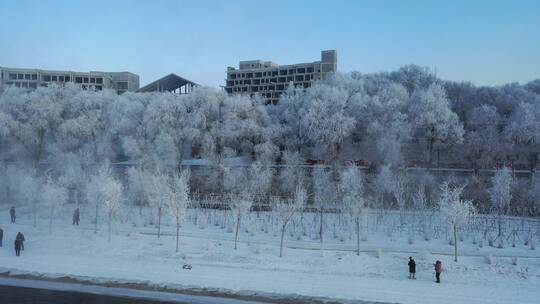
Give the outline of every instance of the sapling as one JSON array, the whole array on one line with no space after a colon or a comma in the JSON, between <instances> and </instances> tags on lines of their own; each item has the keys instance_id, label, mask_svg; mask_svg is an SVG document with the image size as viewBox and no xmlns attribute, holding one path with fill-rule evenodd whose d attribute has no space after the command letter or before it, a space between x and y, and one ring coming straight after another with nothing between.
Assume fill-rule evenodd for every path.
<instances>
[{"instance_id":1,"label":"sapling","mask_svg":"<svg viewBox=\"0 0 540 304\"><path fill-rule=\"evenodd\" d=\"M445 182L440 187L441 193L441 197L439 201L439 204L441 215L453 229L454 259L456 263L458 260L458 228L466 222L469 218L475 214L475 209L470 200L462 200L460 197L464 187L464 186L452 188Z\"/></svg>"},{"instance_id":2,"label":"sapling","mask_svg":"<svg viewBox=\"0 0 540 304\"><path fill-rule=\"evenodd\" d=\"M295 190L295 195L293 200L284 201L278 198L273 200L272 208L278 217L280 226L281 233L280 244L280 252L279 256L282 258L284 237L287 226L294 214L303 208L307 198L306 190L300 185L298 185Z\"/></svg>"}]
</instances>

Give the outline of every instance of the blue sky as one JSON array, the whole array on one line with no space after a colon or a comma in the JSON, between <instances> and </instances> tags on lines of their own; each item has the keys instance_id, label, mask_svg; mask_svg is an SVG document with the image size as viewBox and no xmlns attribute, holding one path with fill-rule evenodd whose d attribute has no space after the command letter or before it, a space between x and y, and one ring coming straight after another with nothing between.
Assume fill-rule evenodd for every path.
<instances>
[{"instance_id":1,"label":"blue sky","mask_svg":"<svg viewBox=\"0 0 540 304\"><path fill-rule=\"evenodd\" d=\"M435 69L441 78L456 80L467 80L479 85L494 85L516 81L522 83L540 77L540 0L500 1L434 1L414 0L390 1L224 1L166 1L162 0L144 1L128 0L56 1L0 0L0 66L76 70L131 71L141 75L141 85L173 72L199 83L214 86L223 85L226 66L237 66L239 60L260 59L286 64L319 60L321 49L336 49L338 53L338 70L346 72L355 70L365 73L394 70L405 64L413 63Z\"/></svg>"}]
</instances>

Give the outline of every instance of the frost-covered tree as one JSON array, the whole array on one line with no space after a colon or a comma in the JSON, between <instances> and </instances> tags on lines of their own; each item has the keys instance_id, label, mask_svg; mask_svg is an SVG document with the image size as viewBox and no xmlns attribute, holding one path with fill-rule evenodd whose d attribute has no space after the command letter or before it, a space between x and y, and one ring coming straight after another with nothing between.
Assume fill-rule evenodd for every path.
<instances>
[{"instance_id":1,"label":"frost-covered tree","mask_svg":"<svg viewBox=\"0 0 540 304\"><path fill-rule=\"evenodd\" d=\"M302 185L297 185L294 195L294 199L290 200L283 200L278 197L274 197L272 209L276 214L279 220L279 224L281 232L280 245L280 252L279 257L282 257L283 250L283 246L284 238L287 226L290 221L295 213L302 209L307 199L307 194L305 190Z\"/></svg>"},{"instance_id":2,"label":"frost-covered tree","mask_svg":"<svg viewBox=\"0 0 540 304\"><path fill-rule=\"evenodd\" d=\"M108 227L108 240L110 243L112 226L112 220L123 199L123 188L121 182L116 179L112 174L111 170L108 166L104 166L96 174L91 177L87 190L87 194L88 200L95 203L96 207L95 228L95 232L97 232L98 216L99 205L102 205L106 211Z\"/></svg>"},{"instance_id":3,"label":"frost-covered tree","mask_svg":"<svg viewBox=\"0 0 540 304\"><path fill-rule=\"evenodd\" d=\"M22 147L30 162L34 168L37 168L39 161L43 159L48 145L54 143L58 133L58 129L63 120L63 114L62 99L64 94L71 92L56 86L46 87L28 93L22 90L14 88L9 88L0 95L0 131L11 138L13 142Z\"/></svg>"},{"instance_id":4,"label":"frost-covered tree","mask_svg":"<svg viewBox=\"0 0 540 304\"><path fill-rule=\"evenodd\" d=\"M465 135L464 140L464 155L475 169L491 166L496 158L501 155L502 149L500 145L500 139L498 130L501 119L497 111L496 107L488 105L482 105L473 109L466 114L467 118L466 123L468 130Z\"/></svg>"},{"instance_id":5,"label":"frost-covered tree","mask_svg":"<svg viewBox=\"0 0 540 304\"><path fill-rule=\"evenodd\" d=\"M326 157L330 162L335 163L340 157L343 142L351 133L355 125L355 120L347 113L347 101L349 96L346 91L324 83L320 83L313 86L310 90L306 92L306 97L310 102L309 107L302 119L302 124L310 141L324 152Z\"/></svg>"},{"instance_id":6,"label":"frost-covered tree","mask_svg":"<svg viewBox=\"0 0 540 304\"><path fill-rule=\"evenodd\" d=\"M360 225L361 217L363 216L367 209L364 197L364 179L359 169L359 168L352 166L342 171L339 188L341 193L344 209L350 214L356 225L357 245L357 255L360 255Z\"/></svg>"},{"instance_id":7,"label":"frost-covered tree","mask_svg":"<svg viewBox=\"0 0 540 304\"><path fill-rule=\"evenodd\" d=\"M332 179L331 172L324 167L318 166L313 169L313 177L314 199L316 205L318 205L319 213L319 240L322 247L323 241L324 222L325 206L327 210L333 205L335 197L334 184Z\"/></svg>"},{"instance_id":8,"label":"frost-covered tree","mask_svg":"<svg viewBox=\"0 0 540 304\"><path fill-rule=\"evenodd\" d=\"M189 193L190 195L189 179L190 173L186 169L179 174L176 174L169 178L168 183L168 192L166 198L168 207L176 223L176 252L178 252L179 246L179 239L180 225L184 218L186 214L187 208L190 202Z\"/></svg>"},{"instance_id":9,"label":"frost-covered tree","mask_svg":"<svg viewBox=\"0 0 540 304\"><path fill-rule=\"evenodd\" d=\"M169 177L166 173L158 172L150 176L150 177L145 187L147 187L148 199L151 205L152 206L157 209L158 214L157 229L157 237L160 238L161 232L161 221L163 213L163 209L168 206L167 202L169 193L169 186L168 181Z\"/></svg>"},{"instance_id":10,"label":"frost-covered tree","mask_svg":"<svg viewBox=\"0 0 540 304\"><path fill-rule=\"evenodd\" d=\"M502 221L504 216L508 214L509 209L512 197L511 189L512 183L512 176L511 172L508 168L504 168L497 171L492 178L492 187L489 189L490 199L491 202L498 215L498 234L499 246L502 247L503 243Z\"/></svg>"},{"instance_id":11,"label":"frost-covered tree","mask_svg":"<svg viewBox=\"0 0 540 304\"><path fill-rule=\"evenodd\" d=\"M237 196L232 196L230 202L229 201L231 211L235 220L235 237L234 248L236 251L237 247L238 235L241 223L242 218L249 214L249 212L253 203L253 195L247 192L243 192Z\"/></svg>"},{"instance_id":12,"label":"frost-covered tree","mask_svg":"<svg viewBox=\"0 0 540 304\"><path fill-rule=\"evenodd\" d=\"M11 171L10 173L12 173L10 177L12 179L20 179L18 184L20 197L26 203L32 206L33 223L34 227L37 227L37 223L38 209L41 196L42 192L42 183L35 170L32 169L27 172L20 172L22 171L15 172Z\"/></svg>"},{"instance_id":13,"label":"frost-covered tree","mask_svg":"<svg viewBox=\"0 0 540 304\"><path fill-rule=\"evenodd\" d=\"M456 187L452 188L448 183L444 182L440 187L441 195L438 204L440 208L441 215L452 228L453 230L454 254L454 259L456 263L458 260L458 231L459 227L467 222L476 212L471 200L462 200L460 197L464 187Z\"/></svg>"},{"instance_id":14,"label":"frost-covered tree","mask_svg":"<svg viewBox=\"0 0 540 304\"><path fill-rule=\"evenodd\" d=\"M68 196L67 190L60 184L56 182L50 177L48 177L46 182L43 186L42 193L42 198L44 203L49 209L49 233L52 233L52 227L56 209L60 206L66 203Z\"/></svg>"},{"instance_id":15,"label":"frost-covered tree","mask_svg":"<svg viewBox=\"0 0 540 304\"><path fill-rule=\"evenodd\" d=\"M415 126L423 131L425 137L427 142L428 160L428 165L432 165L433 150L436 148L438 149L444 146L450 146L462 142L464 133L463 127L458 117L451 109L444 89L441 85L433 84L426 89L418 91L411 99L410 110L413 120Z\"/></svg>"}]
</instances>

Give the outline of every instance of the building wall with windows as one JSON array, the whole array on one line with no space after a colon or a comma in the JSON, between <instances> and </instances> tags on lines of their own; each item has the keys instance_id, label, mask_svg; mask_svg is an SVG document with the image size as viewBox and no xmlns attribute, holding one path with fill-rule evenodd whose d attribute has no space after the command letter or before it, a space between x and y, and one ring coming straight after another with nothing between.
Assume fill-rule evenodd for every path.
<instances>
[{"instance_id":1,"label":"building wall with windows","mask_svg":"<svg viewBox=\"0 0 540 304\"><path fill-rule=\"evenodd\" d=\"M309 63L301 63L289 65L279 65L273 62L257 60L243 61L239 61L239 69L232 67L228 67L225 89L228 94L259 94L264 98L275 104L283 92L287 89L288 85L292 82L296 87L309 88L315 81L325 79L328 74L336 72L337 68L337 52L334 50L321 51L321 60Z\"/></svg>"},{"instance_id":2,"label":"building wall with windows","mask_svg":"<svg viewBox=\"0 0 540 304\"><path fill-rule=\"evenodd\" d=\"M84 89L98 90L109 89L117 90L118 95L127 91L136 91L139 87L139 76L129 72L98 72L94 71L88 72L58 71L34 69L12 68L0 67L0 84L6 86L14 86L22 88L35 89L41 86L47 86L51 84L61 85L67 83L74 83L79 85Z\"/></svg>"}]
</instances>

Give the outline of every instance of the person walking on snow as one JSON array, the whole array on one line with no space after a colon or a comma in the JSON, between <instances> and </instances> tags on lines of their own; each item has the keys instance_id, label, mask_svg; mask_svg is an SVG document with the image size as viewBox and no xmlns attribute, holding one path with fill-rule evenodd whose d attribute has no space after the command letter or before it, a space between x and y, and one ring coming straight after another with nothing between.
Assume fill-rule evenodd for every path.
<instances>
[{"instance_id":1,"label":"person walking on snow","mask_svg":"<svg viewBox=\"0 0 540 304\"><path fill-rule=\"evenodd\" d=\"M25 239L24 235L20 232L18 232L18 234L16 236L16 240L19 240L20 242L20 250L21 248L24 252L24 243Z\"/></svg>"},{"instance_id":2,"label":"person walking on snow","mask_svg":"<svg viewBox=\"0 0 540 304\"><path fill-rule=\"evenodd\" d=\"M16 256L20 256L21 247L22 245L22 241L20 239L16 238L15 243L14 241L15 249Z\"/></svg>"},{"instance_id":3,"label":"person walking on snow","mask_svg":"<svg viewBox=\"0 0 540 304\"><path fill-rule=\"evenodd\" d=\"M10 211L11 223L15 223L16 219L16 212L14 207L13 205L10 209Z\"/></svg>"},{"instance_id":4,"label":"person walking on snow","mask_svg":"<svg viewBox=\"0 0 540 304\"><path fill-rule=\"evenodd\" d=\"M73 217L73 225L79 225L80 217L80 212L78 207L74 212Z\"/></svg>"},{"instance_id":5,"label":"person walking on snow","mask_svg":"<svg viewBox=\"0 0 540 304\"><path fill-rule=\"evenodd\" d=\"M435 264L434 265L436 276L436 283L440 283L440 275L442 271L442 262L438 260L437 260Z\"/></svg>"},{"instance_id":6,"label":"person walking on snow","mask_svg":"<svg viewBox=\"0 0 540 304\"><path fill-rule=\"evenodd\" d=\"M411 257L409 257L408 268L409 266L409 279L416 279L415 276L416 268L416 264L413 258Z\"/></svg>"}]
</instances>

